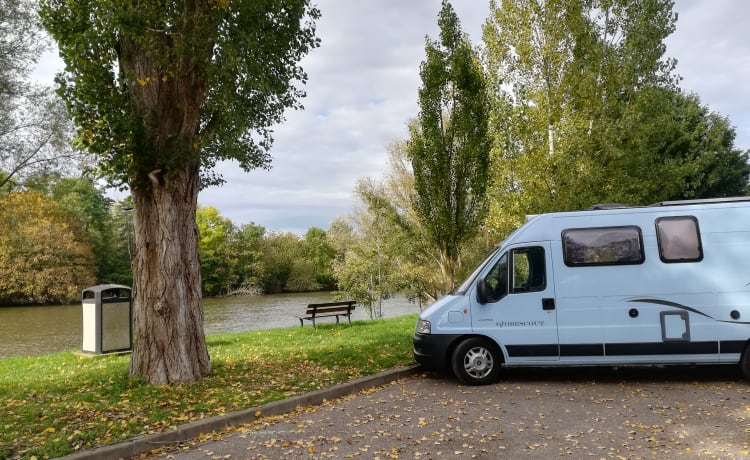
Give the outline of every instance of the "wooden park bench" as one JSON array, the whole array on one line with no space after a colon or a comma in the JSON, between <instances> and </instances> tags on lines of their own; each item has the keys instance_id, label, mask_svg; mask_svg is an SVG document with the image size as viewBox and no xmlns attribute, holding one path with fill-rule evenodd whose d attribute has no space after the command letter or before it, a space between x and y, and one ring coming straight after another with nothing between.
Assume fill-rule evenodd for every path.
<instances>
[{"instance_id":1,"label":"wooden park bench","mask_svg":"<svg viewBox=\"0 0 750 460\"><path fill-rule=\"evenodd\" d=\"M305 312L305 316L298 316L302 328L303 324L303 320L310 320L314 328L316 327L316 318L336 316L336 322L338 325L340 316L346 316L351 326L351 314L355 307L356 301L341 301L339 302L333 302L312 304L308 304L307 308Z\"/></svg>"}]
</instances>

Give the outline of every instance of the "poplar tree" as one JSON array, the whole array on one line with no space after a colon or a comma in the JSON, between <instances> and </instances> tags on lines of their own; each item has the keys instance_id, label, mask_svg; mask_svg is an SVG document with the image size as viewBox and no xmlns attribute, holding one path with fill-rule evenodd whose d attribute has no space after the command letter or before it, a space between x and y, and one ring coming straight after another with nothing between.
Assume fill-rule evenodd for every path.
<instances>
[{"instance_id":1,"label":"poplar tree","mask_svg":"<svg viewBox=\"0 0 750 460\"><path fill-rule=\"evenodd\" d=\"M420 70L422 85L419 91L419 116L410 127L410 136L407 146L407 154L413 168L416 192L414 198L417 213L439 255L437 259L444 279L444 293L453 288L456 266L460 261L460 246L477 233L484 220L486 212L485 197L489 171L489 155L491 144L488 132L489 102L485 77L480 61L468 38L461 30L459 19L450 3L444 0L439 15L440 38L437 42L426 38L426 60L422 62Z\"/></svg>"},{"instance_id":2,"label":"poplar tree","mask_svg":"<svg viewBox=\"0 0 750 460\"><path fill-rule=\"evenodd\" d=\"M59 89L78 128L76 146L96 156L97 171L114 186L129 187L134 205L135 246L133 255L134 297L134 332L130 374L154 384L168 384L198 380L210 372L210 362L204 336L196 211L199 188L222 182L213 168L220 160L235 160L243 170L270 166L271 127L281 121L286 108L301 108L299 100L305 94L298 86L306 81L306 74L297 62L318 44L314 24L320 13L308 0L207 0L179 1L41 0L41 16L45 26L57 42L66 68L57 78Z\"/></svg>"}]
</instances>

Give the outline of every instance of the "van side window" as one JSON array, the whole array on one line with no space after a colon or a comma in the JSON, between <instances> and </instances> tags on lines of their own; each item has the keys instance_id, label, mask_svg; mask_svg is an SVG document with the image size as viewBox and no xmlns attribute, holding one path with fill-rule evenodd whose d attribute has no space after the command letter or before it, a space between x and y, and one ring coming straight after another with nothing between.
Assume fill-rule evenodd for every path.
<instances>
[{"instance_id":1,"label":"van side window","mask_svg":"<svg viewBox=\"0 0 750 460\"><path fill-rule=\"evenodd\" d=\"M514 249L503 255L492 268L486 277L487 299L489 303L497 302L509 294L542 291L546 289L545 253L541 246ZM511 263L509 269L509 259Z\"/></svg>"},{"instance_id":2,"label":"van side window","mask_svg":"<svg viewBox=\"0 0 750 460\"><path fill-rule=\"evenodd\" d=\"M677 217L666 217L656 219L656 228L660 259L665 263L698 262L703 259L702 247L697 219L692 216L681 216Z\"/></svg>"},{"instance_id":3,"label":"van side window","mask_svg":"<svg viewBox=\"0 0 750 460\"><path fill-rule=\"evenodd\" d=\"M508 291L508 257L507 253L502 255L502 256L492 268L486 277L487 297L487 301L490 303L498 301L507 295Z\"/></svg>"},{"instance_id":4,"label":"van side window","mask_svg":"<svg viewBox=\"0 0 750 460\"><path fill-rule=\"evenodd\" d=\"M530 247L512 250L513 266L512 293L543 291L546 287L545 256L543 247Z\"/></svg>"},{"instance_id":5,"label":"van side window","mask_svg":"<svg viewBox=\"0 0 750 460\"><path fill-rule=\"evenodd\" d=\"M642 235L640 228L636 226L624 226L620 227L610 227L569 229L562 231L562 241L565 264L570 267L608 265L618 265L641 264L645 260Z\"/></svg>"}]
</instances>

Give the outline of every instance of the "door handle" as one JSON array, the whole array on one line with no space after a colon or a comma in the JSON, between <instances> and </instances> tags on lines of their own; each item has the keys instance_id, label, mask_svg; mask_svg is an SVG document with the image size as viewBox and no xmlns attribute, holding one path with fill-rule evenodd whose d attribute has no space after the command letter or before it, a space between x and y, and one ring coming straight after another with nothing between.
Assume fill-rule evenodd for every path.
<instances>
[{"instance_id":1,"label":"door handle","mask_svg":"<svg viewBox=\"0 0 750 460\"><path fill-rule=\"evenodd\" d=\"M543 310L554 310L555 308L555 299L553 298L542 298L542 306Z\"/></svg>"}]
</instances>

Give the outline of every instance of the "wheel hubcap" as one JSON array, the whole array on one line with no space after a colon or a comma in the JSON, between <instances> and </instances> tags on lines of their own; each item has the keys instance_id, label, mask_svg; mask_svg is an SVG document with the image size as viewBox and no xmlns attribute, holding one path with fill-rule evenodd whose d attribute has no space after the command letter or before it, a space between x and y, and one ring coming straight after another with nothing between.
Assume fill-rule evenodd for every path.
<instances>
[{"instance_id":1,"label":"wheel hubcap","mask_svg":"<svg viewBox=\"0 0 750 460\"><path fill-rule=\"evenodd\" d=\"M476 347L469 350L464 357L464 367L468 375L474 378L484 378L492 372L494 364L492 355L488 349L480 347Z\"/></svg>"}]
</instances>

